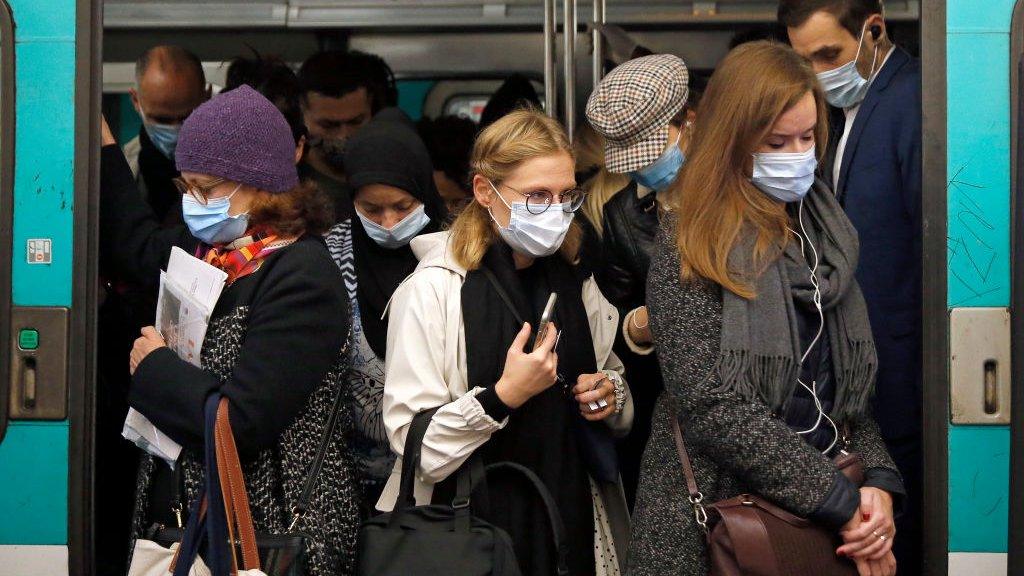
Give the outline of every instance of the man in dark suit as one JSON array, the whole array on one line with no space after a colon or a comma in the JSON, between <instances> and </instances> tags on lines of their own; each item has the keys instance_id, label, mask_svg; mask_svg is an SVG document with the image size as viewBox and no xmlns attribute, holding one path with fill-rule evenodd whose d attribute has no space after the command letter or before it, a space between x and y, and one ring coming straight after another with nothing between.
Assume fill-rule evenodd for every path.
<instances>
[{"instance_id":1,"label":"man in dark suit","mask_svg":"<svg viewBox=\"0 0 1024 576\"><path fill-rule=\"evenodd\" d=\"M921 458L921 87L920 64L888 38L881 0L781 0L778 13L780 23L786 27L792 47L811 62L830 104L830 136L821 176L829 182L859 234L861 251L857 277L866 299L878 353L879 366L874 411L886 443L904 477L908 496L897 524L899 534L893 542L900 573L920 574L920 530L922 467Z\"/></svg>"}]
</instances>

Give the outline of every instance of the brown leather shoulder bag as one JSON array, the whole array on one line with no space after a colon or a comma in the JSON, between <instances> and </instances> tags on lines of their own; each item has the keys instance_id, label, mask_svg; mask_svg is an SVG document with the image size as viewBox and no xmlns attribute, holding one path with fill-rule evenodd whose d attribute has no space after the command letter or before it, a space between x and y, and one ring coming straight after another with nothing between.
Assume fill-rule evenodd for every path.
<instances>
[{"instance_id":1,"label":"brown leather shoulder bag","mask_svg":"<svg viewBox=\"0 0 1024 576\"><path fill-rule=\"evenodd\" d=\"M858 572L851 561L836 556L835 549L843 543L838 535L783 509L763 498L752 494L744 494L704 506L702 493L699 491L677 418L670 414L676 446L697 524L704 530L707 542L711 576L857 576ZM844 453L835 461L838 468L858 485L863 484L863 466L857 454Z\"/></svg>"}]
</instances>

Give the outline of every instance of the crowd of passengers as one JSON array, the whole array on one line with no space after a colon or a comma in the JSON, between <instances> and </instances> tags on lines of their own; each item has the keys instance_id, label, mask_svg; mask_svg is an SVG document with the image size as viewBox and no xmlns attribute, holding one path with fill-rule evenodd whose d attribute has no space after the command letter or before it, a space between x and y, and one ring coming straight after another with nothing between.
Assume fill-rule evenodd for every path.
<instances>
[{"instance_id":1,"label":"crowd of passengers","mask_svg":"<svg viewBox=\"0 0 1024 576\"><path fill-rule=\"evenodd\" d=\"M381 57L355 51L318 52L295 70L271 56L232 61L224 88L212 95L198 58L180 46L155 46L139 57L130 101L144 122L136 138L118 144L104 121L101 204L101 375L98 465L104 510L98 540L103 573L123 573L134 541L156 524L174 527L203 484L204 403L212 392L227 398L257 532L287 533L310 455L333 432L302 526L310 542L303 573L319 576L353 574L360 522L396 506L405 438L417 413L436 409L424 432L414 491L417 504L452 501L458 471L472 461L519 463L534 472L551 492L565 525L570 575L709 574L708 542L694 515L672 432L679 424L705 503L752 492L838 535L836 551L865 575L920 574L920 74L918 62L889 38L880 0L782 0L778 9L781 38L739 40L708 78L691 77L682 58L648 51L611 26L608 73L590 96L575 142L544 111L529 79L512 76L490 100L478 124L456 116L414 122L399 107L395 78ZM175 246L226 272L228 282L212 314L199 368L176 356L152 325L159 279ZM509 533L523 575L553 575L557 558L544 510L517 476L497 474L488 481L492 496L485 518ZM127 407L138 411L185 449L173 468L118 437ZM859 486L838 471L832 460L843 451L859 453L866 471ZM551 323L540 335L538 325L550 293L559 295ZM341 427L330 427L332 401L340 393L346 402Z\"/></svg>"}]
</instances>

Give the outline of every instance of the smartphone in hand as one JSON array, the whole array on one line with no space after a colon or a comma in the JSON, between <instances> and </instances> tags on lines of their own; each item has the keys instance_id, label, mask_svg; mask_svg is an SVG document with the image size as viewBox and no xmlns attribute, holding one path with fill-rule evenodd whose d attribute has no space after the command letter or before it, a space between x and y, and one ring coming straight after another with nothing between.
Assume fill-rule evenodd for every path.
<instances>
[{"instance_id":1,"label":"smartphone in hand","mask_svg":"<svg viewBox=\"0 0 1024 576\"><path fill-rule=\"evenodd\" d=\"M533 346L533 349L536 349L544 339L546 332L553 318L555 304L557 300L557 293L552 292L549 297L541 316Z\"/></svg>"}]
</instances>

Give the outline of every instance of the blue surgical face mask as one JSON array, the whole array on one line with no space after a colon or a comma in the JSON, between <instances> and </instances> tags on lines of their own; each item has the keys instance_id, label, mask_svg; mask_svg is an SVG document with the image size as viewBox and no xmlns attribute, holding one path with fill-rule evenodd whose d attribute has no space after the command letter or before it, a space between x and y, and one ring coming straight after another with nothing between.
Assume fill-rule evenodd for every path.
<instances>
[{"instance_id":1,"label":"blue surgical face mask","mask_svg":"<svg viewBox=\"0 0 1024 576\"><path fill-rule=\"evenodd\" d=\"M865 97L870 86L870 79L874 76L878 47L876 43L872 60L872 66L868 79L863 78L857 69L857 64L864 40L864 29L862 29L857 52L853 60L837 68L816 74L818 79L825 93L826 100L833 106L840 108L848 108L860 103Z\"/></svg>"},{"instance_id":2,"label":"blue surgical face mask","mask_svg":"<svg viewBox=\"0 0 1024 576\"><path fill-rule=\"evenodd\" d=\"M227 196L208 200L207 204L202 204L189 194L182 194L182 208L184 220L193 235L205 243L211 245L230 243L246 234L249 224L249 215L245 213L233 216L229 215L231 197L241 188L240 183L232 193Z\"/></svg>"},{"instance_id":3,"label":"blue surgical face mask","mask_svg":"<svg viewBox=\"0 0 1024 576\"><path fill-rule=\"evenodd\" d=\"M669 187L675 179L684 161L684 155L678 145L681 138L681 130L679 136L674 144L668 147L654 163L630 174L631 178L640 185L657 192L661 191Z\"/></svg>"},{"instance_id":4,"label":"blue surgical face mask","mask_svg":"<svg viewBox=\"0 0 1024 576\"><path fill-rule=\"evenodd\" d=\"M425 206L421 204L389 229L383 227L368 219L357 208L356 213L368 236L383 248L394 249L407 245L419 232L428 225L431 219L425 212Z\"/></svg>"},{"instance_id":5,"label":"blue surgical face mask","mask_svg":"<svg viewBox=\"0 0 1024 576\"><path fill-rule=\"evenodd\" d=\"M148 116L139 103L139 108L143 121L143 125L150 140L159 151L168 159L173 160L176 147L179 137L181 125L174 125L146 122Z\"/></svg>"},{"instance_id":6,"label":"blue surgical face mask","mask_svg":"<svg viewBox=\"0 0 1024 576\"><path fill-rule=\"evenodd\" d=\"M180 130L180 125L170 125L151 123L145 123L144 126L150 140L159 151L167 158L173 160L175 151L179 136Z\"/></svg>"},{"instance_id":7,"label":"blue surgical face mask","mask_svg":"<svg viewBox=\"0 0 1024 576\"><path fill-rule=\"evenodd\" d=\"M801 200L809 191L814 181L817 163L815 146L802 153L754 153L753 172L751 182L766 194L783 202L793 202Z\"/></svg>"}]
</instances>

